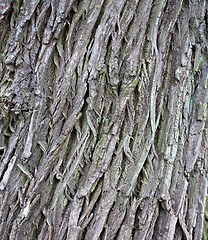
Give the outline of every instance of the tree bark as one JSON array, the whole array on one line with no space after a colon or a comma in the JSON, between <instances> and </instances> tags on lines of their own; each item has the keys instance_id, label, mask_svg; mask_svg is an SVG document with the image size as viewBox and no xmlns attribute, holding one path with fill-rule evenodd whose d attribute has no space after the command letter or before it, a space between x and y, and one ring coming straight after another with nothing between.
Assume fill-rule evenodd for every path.
<instances>
[{"instance_id":1,"label":"tree bark","mask_svg":"<svg viewBox=\"0 0 208 240\"><path fill-rule=\"evenodd\" d=\"M1 110L0 119L0 233L1 239L20 240L32 239L85 240L117 240L143 239L192 240L207 239L208 214L205 210L207 190L208 129L207 112L208 91L207 86L208 74L208 42L207 38L208 24L206 0L81 0L0 0L0 106Z\"/></svg>"}]
</instances>

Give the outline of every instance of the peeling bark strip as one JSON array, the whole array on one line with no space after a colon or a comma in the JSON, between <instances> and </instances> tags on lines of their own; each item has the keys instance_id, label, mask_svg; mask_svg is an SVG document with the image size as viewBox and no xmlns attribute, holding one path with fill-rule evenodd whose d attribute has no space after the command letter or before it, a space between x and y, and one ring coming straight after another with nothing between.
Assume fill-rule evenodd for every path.
<instances>
[{"instance_id":1,"label":"peeling bark strip","mask_svg":"<svg viewBox=\"0 0 208 240\"><path fill-rule=\"evenodd\" d=\"M197 1L177 0L40 0L8 0L0 2L0 160L0 238L14 240L23 239L96 240L125 240L136 239L177 240L181 239L194 240L207 239L208 221L208 204L205 208L207 191L208 127L207 113L208 91L208 61L207 54L208 48L207 33L208 29L207 6L206 0Z\"/></svg>"}]
</instances>

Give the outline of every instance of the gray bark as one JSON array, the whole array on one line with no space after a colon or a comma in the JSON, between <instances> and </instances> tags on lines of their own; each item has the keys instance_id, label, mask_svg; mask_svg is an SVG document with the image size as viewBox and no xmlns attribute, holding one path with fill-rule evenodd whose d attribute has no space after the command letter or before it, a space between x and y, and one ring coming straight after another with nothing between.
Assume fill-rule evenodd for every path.
<instances>
[{"instance_id":1,"label":"gray bark","mask_svg":"<svg viewBox=\"0 0 208 240\"><path fill-rule=\"evenodd\" d=\"M208 128L207 113L208 90L207 85L208 59L207 54L208 46L207 33L208 29L207 6L206 0L93 0L5 0L0 2L0 152L0 233L1 239L21 240L44 239L74 240L85 239L119 240L142 239L192 240L207 239L208 214L205 210L207 187Z\"/></svg>"}]
</instances>

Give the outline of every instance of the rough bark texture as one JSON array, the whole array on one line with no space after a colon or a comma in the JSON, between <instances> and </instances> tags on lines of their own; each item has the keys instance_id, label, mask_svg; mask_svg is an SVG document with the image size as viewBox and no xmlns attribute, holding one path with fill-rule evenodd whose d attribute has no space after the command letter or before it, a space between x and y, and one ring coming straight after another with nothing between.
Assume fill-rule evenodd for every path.
<instances>
[{"instance_id":1,"label":"rough bark texture","mask_svg":"<svg viewBox=\"0 0 208 240\"><path fill-rule=\"evenodd\" d=\"M202 239L204 221L204 239L208 239L206 233L208 213L204 217L207 188L208 131L207 112L208 91L207 87L208 61L208 42L207 37L208 25L206 0L36 0L0 0L0 111L0 233L1 239L19 240L44 239L70 240L153 239L197 240Z\"/></svg>"}]
</instances>

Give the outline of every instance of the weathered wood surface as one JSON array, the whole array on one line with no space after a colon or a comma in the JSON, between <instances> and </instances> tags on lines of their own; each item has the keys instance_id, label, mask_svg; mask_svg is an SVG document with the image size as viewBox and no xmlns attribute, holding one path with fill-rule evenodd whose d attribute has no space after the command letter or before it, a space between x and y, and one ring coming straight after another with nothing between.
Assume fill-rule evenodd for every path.
<instances>
[{"instance_id":1,"label":"weathered wood surface","mask_svg":"<svg viewBox=\"0 0 208 240\"><path fill-rule=\"evenodd\" d=\"M204 239L207 239L207 226L208 212L204 217L207 188L207 164L208 132L207 111L208 91L207 87L208 69L208 42L207 38L208 24L206 0L82 0L6 0L0 2L0 152L0 239L21 240L41 239L76 240L117 239L121 240L136 239L198 240L202 239L204 221Z\"/></svg>"}]
</instances>

